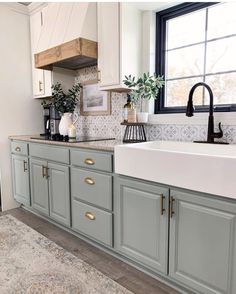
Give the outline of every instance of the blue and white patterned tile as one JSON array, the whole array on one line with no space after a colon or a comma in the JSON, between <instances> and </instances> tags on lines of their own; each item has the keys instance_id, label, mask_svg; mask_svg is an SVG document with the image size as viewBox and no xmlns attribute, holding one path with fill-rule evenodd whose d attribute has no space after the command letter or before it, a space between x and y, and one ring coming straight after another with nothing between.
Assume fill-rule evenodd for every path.
<instances>
[{"instance_id":1,"label":"blue and white patterned tile","mask_svg":"<svg viewBox=\"0 0 236 294\"><path fill-rule=\"evenodd\" d=\"M83 116L79 115L79 118L76 124L77 134L80 135L84 135L108 137L114 137L118 139L122 139L124 133L125 127L120 125L122 121L123 106L126 102L127 96L126 94L116 93L111 92L111 115L101 116ZM154 125L150 125L146 127L147 136L148 140L166 140L183 141L206 140L207 136L207 125L186 125L188 124L174 125L167 124L161 125L156 124ZM97 66L93 66L84 69L78 70L75 82L82 82L97 79ZM232 143L236 143L236 125L223 125L223 129L224 135L223 140ZM79 105L75 111L80 115Z\"/></svg>"}]
</instances>

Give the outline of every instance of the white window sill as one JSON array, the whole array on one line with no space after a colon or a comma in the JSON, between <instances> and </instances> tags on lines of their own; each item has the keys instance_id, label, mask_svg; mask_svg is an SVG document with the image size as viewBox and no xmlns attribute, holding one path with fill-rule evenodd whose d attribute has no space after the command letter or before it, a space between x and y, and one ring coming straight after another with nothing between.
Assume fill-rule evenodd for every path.
<instances>
[{"instance_id":1,"label":"white window sill","mask_svg":"<svg viewBox=\"0 0 236 294\"><path fill-rule=\"evenodd\" d=\"M183 113L180 113L176 114L150 114L149 117L149 123L154 124L177 124L196 125L207 125L208 123L208 113L195 113L193 117L188 117ZM215 124L222 122L222 125L236 125L236 112L215 112L214 115L215 120Z\"/></svg>"}]
</instances>

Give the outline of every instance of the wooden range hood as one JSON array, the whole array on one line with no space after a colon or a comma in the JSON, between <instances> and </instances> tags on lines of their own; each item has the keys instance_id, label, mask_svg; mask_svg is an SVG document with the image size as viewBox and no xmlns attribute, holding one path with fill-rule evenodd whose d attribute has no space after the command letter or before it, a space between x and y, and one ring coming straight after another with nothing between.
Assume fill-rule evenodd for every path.
<instances>
[{"instance_id":1,"label":"wooden range hood","mask_svg":"<svg viewBox=\"0 0 236 294\"><path fill-rule=\"evenodd\" d=\"M74 70L97 64L97 42L89 40L82 38L78 38L71 41L67 42L34 55L35 59L35 68L41 69L52 70L54 66Z\"/></svg>"}]
</instances>

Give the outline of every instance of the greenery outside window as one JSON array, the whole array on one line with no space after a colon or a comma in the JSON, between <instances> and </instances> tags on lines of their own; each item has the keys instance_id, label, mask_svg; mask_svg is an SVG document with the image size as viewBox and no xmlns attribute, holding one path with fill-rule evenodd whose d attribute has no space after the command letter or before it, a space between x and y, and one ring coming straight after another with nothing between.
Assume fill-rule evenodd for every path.
<instances>
[{"instance_id":1,"label":"greenery outside window","mask_svg":"<svg viewBox=\"0 0 236 294\"><path fill-rule=\"evenodd\" d=\"M185 3L157 13L156 58L156 72L165 76L165 86L160 92L159 98L156 102L155 109L155 113L170 113L185 112L189 92L192 86L198 82L205 82L212 88L214 95L214 103L216 106L216 111L236 111L236 2L220 3L202 3ZM201 87L196 90L194 97L194 104L196 106L196 111L208 111L209 99L208 93Z\"/></svg>"}]
</instances>

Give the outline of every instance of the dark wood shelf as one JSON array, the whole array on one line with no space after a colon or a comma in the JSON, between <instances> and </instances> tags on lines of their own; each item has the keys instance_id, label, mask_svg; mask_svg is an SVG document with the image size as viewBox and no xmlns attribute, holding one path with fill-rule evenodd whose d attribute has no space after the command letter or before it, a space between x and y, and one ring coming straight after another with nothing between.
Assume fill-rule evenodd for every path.
<instances>
[{"instance_id":1,"label":"dark wood shelf","mask_svg":"<svg viewBox=\"0 0 236 294\"><path fill-rule=\"evenodd\" d=\"M122 122L121 125L130 126L139 126L148 125L148 123L140 123L142 122L131 123L127 122L126 124L126 122Z\"/></svg>"}]
</instances>

